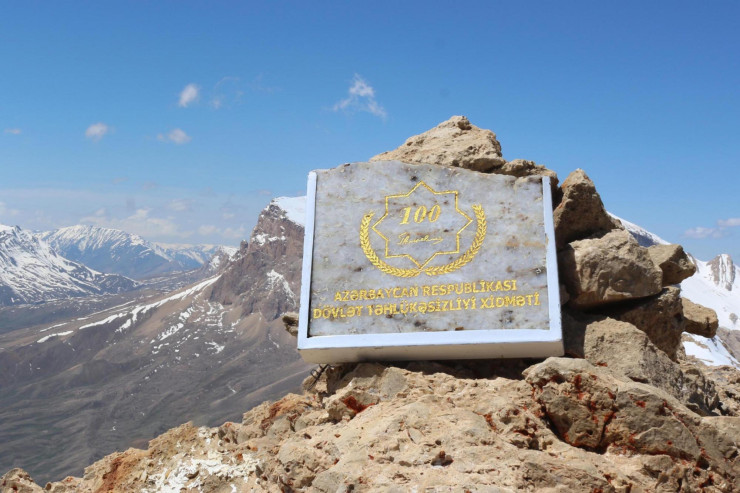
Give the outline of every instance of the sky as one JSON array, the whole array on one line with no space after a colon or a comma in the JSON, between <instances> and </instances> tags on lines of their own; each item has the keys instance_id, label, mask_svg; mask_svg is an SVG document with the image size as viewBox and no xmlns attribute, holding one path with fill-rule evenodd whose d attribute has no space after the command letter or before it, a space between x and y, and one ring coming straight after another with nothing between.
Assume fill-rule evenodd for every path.
<instances>
[{"instance_id":1,"label":"sky","mask_svg":"<svg viewBox=\"0 0 740 493\"><path fill-rule=\"evenodd\" d=\"M20 2L0 0L0 223L39 231L82 223L127 230L157 242L235 244L248 237L260 211L273 197L304 195L308 171L371 158L455 115L466 115L474 125L495 131L506 159L527 158L556 171L561 180L578 167L592 178L608 210L707 260L723 252L740 259L740 2L413 2Z\"/></svg>"}]
</instances>

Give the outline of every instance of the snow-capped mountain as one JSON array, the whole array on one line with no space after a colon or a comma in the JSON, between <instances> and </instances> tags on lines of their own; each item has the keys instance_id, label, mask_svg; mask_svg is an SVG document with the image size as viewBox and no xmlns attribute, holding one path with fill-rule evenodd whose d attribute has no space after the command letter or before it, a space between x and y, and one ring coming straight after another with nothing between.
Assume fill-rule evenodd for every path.
<instances>
[{"instance_id":1,"label":"snow-capped mountain","mask_svg":"<svg viewBox=\"0 0 740 493\"><path fill-rule=\"evenodd\" d=\"M698 270L695 274L681 283L681 296L694 302L712 309L717 313L720 329L717 336L711 339L696 335L684 333L691 340L683 342L686 353L696 357L711 366L730 365L740 366L737 355L740 350L740 293L740 267L736 266L729 255L722 254L707 262L691 257ZM621 222L624 226L638 241L643 246L668 243L660 237L629 221L613 216ZM735 356L728 348L733 348Z\"/></svg>"},{"instance_id":2,"label":"snow-capped mountain","mask_svg":"<svg viewBox=\"0 0 740 493\"><path fill-rule=\"evenodd\" d=\"M98 271L123 275L136 279L142 279L171 272L191 270L198 268L205 264L218 252L234 253L237 249L215 245L175 245L159 244L145 240L137 235L114 229L83 225L78 225L47 232L39 233L39 237L50 244L58 253L68 259L80 262Z\"/></svg>"},{"instance_id":3,"label":"snow-capped mountain","mask_svg":"<svg viewBox=\"0 0 740 493\"><path fill-rule=\"evenodd\" d=\"M117 449L143 445L162 431L192 419L198 424L218 424L225 420L238 421L245 410L263 401L297 389L311 367L298 356L293 338L285 331L280 314L298 309L303 233L301 206L305 199L276 199L262 212L252 235L264 240L245 242L234 257L223 251L200 269L209 269L208 277L173 292L152 294L140 290L119 304L85 316L80 315L0 334L0 471L21 464L48 480L82 472L82 466ZM43 435L43 441L30 439L29 434Z\"/></svg>"},{"instance_id":4,"label":"snow-capped mountain","mask_svg":"<svg viewBox=\"0 0 740 493\"><path fill-rule=\"evenodd\" d=\"M124 276L99 273L81 264L67 259L59 255L44 241L17 226L13 227L0 225L0 306L35 303L62 298L86 296L97 294L118 293L133 289L137 284Z\"/></svg>"}]
</instances>

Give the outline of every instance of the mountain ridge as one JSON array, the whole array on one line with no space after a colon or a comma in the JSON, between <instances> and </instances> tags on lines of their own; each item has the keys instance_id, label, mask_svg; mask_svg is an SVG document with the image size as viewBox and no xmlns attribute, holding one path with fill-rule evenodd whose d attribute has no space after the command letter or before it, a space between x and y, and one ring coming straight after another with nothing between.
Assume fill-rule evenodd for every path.
<instances>
[{"instance_id":1,"label":"mountain ridge","mask_svg":"<svg viewBox=\"0 0 740 493\"><path fill-rule=\"evenodd\" d=\"M101 273L77 262L69 260L59 255L44 241L17 226L13 227L3 226L0 230L0 306L35 303L61 298L85 296L95 294L109 294L132 290L137 286L136 282L121 275Z\"/></svg>"},{"instance_id":2,"label":"mountain ridge","mask_svg":"<svg viewBox=\"0 0 740 493\"><path fill-rule=\"evenodd\" d=\"M76 225L45 232L37 233L38 237L47 242L61 255L68 259L82 263L102 272L120 274L139 280L172 272L196 269L208 262L213 256L222 252L233 254L237 248L215 245L188 245L162 244L146 240L135 234L116 229L85 225Z\"/></svg>"}]
</instances>

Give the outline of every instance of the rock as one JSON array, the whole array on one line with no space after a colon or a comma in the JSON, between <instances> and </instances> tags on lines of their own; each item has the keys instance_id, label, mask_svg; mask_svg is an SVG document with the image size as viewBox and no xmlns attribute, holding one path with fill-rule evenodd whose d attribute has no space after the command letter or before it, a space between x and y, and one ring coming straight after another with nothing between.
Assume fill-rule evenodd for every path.
<instances>
[{"instance_id":1,"label":"rock","mask_svg":"<svg viewBox=\"0 0 740 493\"><path fill-rule=\"evenodd\" d=\"M0 477L0 493L9 493L13 492L22 493L40 493L44 491L42 488L35 483L27 472L19 468L15 468Z\"/></svg>"},{"instance_id":2,"label":"rock","mask_svg":"<svg viewBox=\"0 0 740 493\"><path fill-rule=\"evenodd\" d=\"M681 335L684 329L684 322L683 311L679 287L667 287L662 290L659 295L640 301L604 309L604 313L616 319L630 323L646 333L652 343L667 354L674 362L677 358L679 349L681 346Z\"/></svg>"},{"instance_id":3,"label":"rock","mask_svg":"<svg viewBox=\"0 0 740 493\"><path fill-rule=\"evenodd\" d=\"M715 384L718 392L720 402L719 406L723 415L732 416L740 416L740 370L731 366L722 366L718 367L703 367L701 372L705 373L707 379ZM695 368L698 366L685 362L689 366Z\"/></svg>"},{"instance_id":4,"label":"rock","mask_svg":"<svg viewBox=\"0 0 740 493\"><path fill-rule=\"evenodd\" d=\"M722 430L740 424L740 418L726 418L731 422L723 422L720 429L711 418L701 418L687 409L670 395L649 385L623 380L609 369L595 366L586 361L562 358L550 358L528 370L526 380L533 386L535 399L541 404L545 413L554 425L559 437L573 446L599 452L648 455L661 455L674 461L662 459L664 472L679 478L692 470L704 478L693 484L713 484L717 491L730 491L740 478L737 445L723 435ZM679 461L688 461L689 469L682 472ZM718 482L716 471L723 475L723 479Z\"/></svg>"},{"instance_id":5,"label":"rock","mask_svg":"<svg viewBox=\"0 0 740 493\"><path fill-rule=\"evenodd\" d=\"M517 177L534 176L548 176L550 179L550 185L555 198L558 194L558 178L556 173L542 165L538 165L534 161L530 161L521 159L516 159L508 162L493 171L494 173L508 175Z\"/></svg>"},{"instance_id":6,"label":"rock","mask_svg":"<svg viewBox=\"0 0 740 493\"><path fill-rule=\"evenodd\" d=\"M711 309L695 303L685 298L681 298L683 313L685 320L684 331L694 334L709 338L715 337L718 327L718 320L716 312Z\"/></svg>"},{"instance_id":7,"label":"rock","mask_svg":"<svg viewBox=\"0 0 740 493\"><path fill-rule=\"evenodd\" d=\"M583 170L577 169L570 174L562 184L562 199L553 212L556 242L559 249L572 241L585 238L596 234L600 235L615 229L623 229L623 227L609 216L593 183Z\"/></svg>"},{"instance_id":8,"label":"rock","mask_svg":"<svg viewBox=\"0 0 740 493\"><path fill-rule=\"evenodd\" d=\"M490 172L503 166L506 161L502 157L500 145L492 131L481 129L471 124L465 116L453 116L452 118L421 134L411 137L399 148L376 155L369 161L382 161L395 160L415 164L434 164L446 166L459 167L484 172Z\"/></svg>"},{"instance_id":9,"label":"rock","mask_svg":"<svg viewBox=\"0 0 740 493\"><path fill-rule=\"evenodd\" d=\"M588 324L585 330L584 345L585 358L594 365L607 367L611 370L619 372L633 381L646 383L667 392L697 414L706 415L714 413L719 406L719 399L714 385L702 375L700 370L692 366L686 366L686 375L680 365L670 359L667 355L652 344L646 334L631 324L609 318L605 318Z\"/></svg>"},{"instance_id":10,"label":"rock","mask_svg":"<svg viewBox=\"0 0 740 493\"><path fill-rule=\"evenodd\" d=\"M575 241L564 248L559 254L561 279L570 295L569 306L580 309L593 307L619 301L650 296L660 292L662 273L650 258L645 248L639 246L635 239L626 231L620 230L611 232L600 238Z\"/></svg>"},{"instance_id":11,"label":"rock","mask_svg":"<svg viewBox=\"0 0 740 493\"><path fill-rule=\"evenodd\" d=\"M737 441L738 418L699 418L662 390L630 381L624 374L580 360L553 358L525 370L526 380L516 371L508 377L496 376L507 365L490 365L494 372L485 372L481 362L467 366L422 362L408 364L414 371L387 364L342 365L326 376L327 397L289 395L276 402L265 403L244 414L243 423L226 423L218 428L180 426L151 441L148 450L131 450L106 457L86 469L85 477L76 481L77 491L354 491L405 491L415 487L421 490L469 491L717 491L730 492L737 481L738 458ZM346 396L370 396L376 404L331 420L328 411ZM51 492L60 491L61 483L51 483Z\"/></svg>"},{"instance_id":12,"label":"rock","mask_svg":"<svg viewBox=\"0 0 740 493\"><path fill-rule=\"evenodd\" d=\"M299 322L298 317L298 313L294 312L288 312L282 315L282 321L284 325L287 332L294 337L297 337L298 331L298 324Z\"/></svg>"},{"instance_id":13,"label":"rock","mask_svg":"<svg viewBox=\"0 0 740 493\"><path fill-rule=\"evenodd\" d=\"M673 244L667 245L653 245L648 248L648 252L655 264L659 266L663 273L663 286L677 284L696 273L696 266L684 251L681 245Z\"/></svg>"}]
</instances>

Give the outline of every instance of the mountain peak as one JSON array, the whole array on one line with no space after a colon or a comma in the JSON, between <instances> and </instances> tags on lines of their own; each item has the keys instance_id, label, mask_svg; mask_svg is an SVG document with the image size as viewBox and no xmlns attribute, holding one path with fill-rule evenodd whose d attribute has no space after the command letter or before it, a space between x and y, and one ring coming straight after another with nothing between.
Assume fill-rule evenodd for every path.
<instances>
[{"instance_id":1,"label":"mountain peak","mask_svg":"<svg viewBox=\"0 0 740 493\"><path fill-rule=\"evenodd\" d=\"M716 285L724 288L729 291L731 291L736 278L736 268L730 255L728 254L720 254L706 264L710 267L712 279Z\"/></svg>"}]
</instances>

